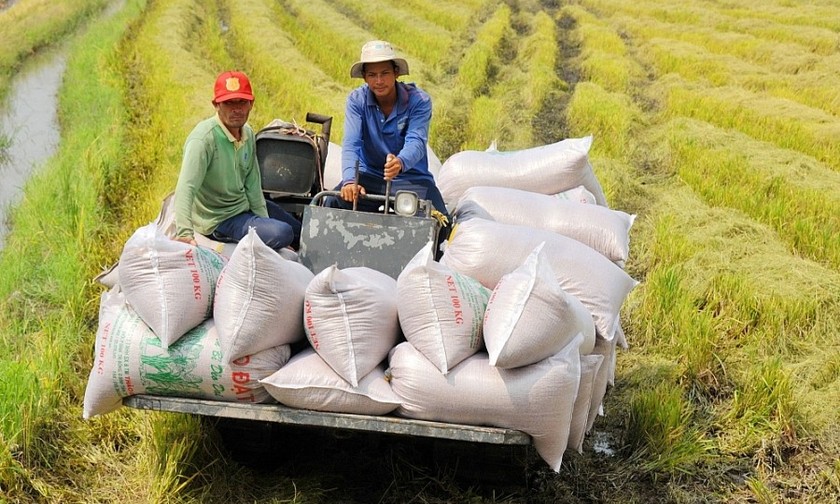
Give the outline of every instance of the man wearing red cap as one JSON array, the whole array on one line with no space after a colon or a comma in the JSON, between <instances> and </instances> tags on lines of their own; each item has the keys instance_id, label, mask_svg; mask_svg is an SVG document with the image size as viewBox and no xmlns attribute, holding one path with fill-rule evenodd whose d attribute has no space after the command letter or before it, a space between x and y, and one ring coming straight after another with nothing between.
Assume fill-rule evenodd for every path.
<instances>
[{"instance_id":1,"label":"man wearing red cap","mask_svg":"<svg viewBox=\"0 0 840 504\"><path fill-rule=\"evenodd\" d=\"M250 82L243 72L227 71L220 74L215 82L213 103L216 115L202 121L195 127L186 140L181 169L174 197L176 234L174 239L195 245L194 233L198 232L217 241L237 242L247 235L249 228L253 227L262 241L276 251L299 242L301 225L293 216L274 203L265 199L262 192L260 172L256 154L255 134L247 122L254 100Z\"/></svg>"}]
</instances>

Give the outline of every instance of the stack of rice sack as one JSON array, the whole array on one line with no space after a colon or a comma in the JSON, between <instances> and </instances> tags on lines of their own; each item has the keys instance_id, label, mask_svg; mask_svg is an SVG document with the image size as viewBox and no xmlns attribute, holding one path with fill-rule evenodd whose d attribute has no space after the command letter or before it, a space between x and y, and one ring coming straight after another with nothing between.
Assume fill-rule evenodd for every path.
<instances>
[{"instance_id":1,"label":"stack of rice sack","mask_svg":"<svg viewBox=\"0 0 840 504\"><path fill-rule=\"evenodd\" d=\"M622 269L629 256L629 232L635 216L609 208L588 159L591 136L515 152L467 151L454 155L444 163L437 183L457 222L439 264L476 281L493 292L487 306L483 323L486 354L487 365L506 372L523 372L565 356L569 395L559 394L569 402L561 413L553 413L554 427L565 431L543 457L554 468L566 446L581 450L584 434L591 429L609 383L614 380L616 344L626 345L618 316L625 298L638 283ZM509 385L495 393L502 397L517 389ZM540 451L540 433L532 434L536 448ZM414 414L409 405L404 403L400 412ZM398 378L393 381L394 391L402 392ZM514 409L533 403L520 399ZM506 425L529 432L527 427ZM422 400L424 395L416 395L411 400ZM412 407L422 409L430 406L421 404Z\"/></svg>"},{"instance_id":2,"label":"stack of rice sack","mask_svg":"<svg viewBox=\"0 0 840 504\"><path fill-rule=\"evenodd\" d=\"M261 382L278 402L291 407L330 412L381 415L391 413L410 418L474 425L488 425L521 430L532 436L537 451L552 468L558 471L567 446L580 450L589 419L594 416L593 399L600 405L596 381L604 356L596 352L595 320L584 304L561 288L541 245L492 289L471 277L434 260L431 242L416 254L396 280L373 269L362 267L344 268L329 267L315 276L307 288L304 301L304 328L311 347L295 354L287 364Z\"/></svg>"},{"instance_id":3,"label":"stack of rice sack","mask_svg":"<svg viewBox=\"0 0 840 504\"><path fill-rule=\"evenodd\" d=\"M541 256L540 248L503 282L493 288L486 287L472 275L461 273L445 264L434 262L430 244L416 256L398 278L399 316L406 340L395 347L389 354L391 386L402 402L396 414L411 418L474 425L487 425L521 430L531 436L537 452L556 472L559 468L577 417L581 433L589 411L589 396L577 400L582 377L580 353L591 351L595 338L592 318L577 300L562 292Z\"/></svg>"},{"instance_id":4,"label":"stack of rice sack","mask_svg":"<svg viewBox=\"0 0 840 504\"><path fill-rule=\"evenodd\" d=\"M111 270L113 285L102 296L95 345L94 361L85 392L83 416L87 418L107 413L120 407L122 398L136 394L165 395L250 403L274 402L260 381L284 365L291 356L291 344L304 338L302 319L303 292L314 275L299 263L285 259L261 242L253 230L234 250L229 259L209 248L192 246L173 240L162 231L159 221L137 230L125 244L117 267Z\"/></svg>"},{"instance_id":5,"label":"stack of rice sack","mask_svg":"<svg viewBox=\"0 0 840 504\"><path fill-rule=\"evenodd\" d=\"M602 188L591 167L588 155L592 142L592 136L580 138L566 139L555 143L517 151L504 152L491 148L485 151L462 151L451 156L443 164L436 180L447 207L455 206L465 191L471 187L480 186L510 187L542 194L557 194L582 186L594 197L596 204L606 206L606 201Z\"/></svg>"}]
</instances>

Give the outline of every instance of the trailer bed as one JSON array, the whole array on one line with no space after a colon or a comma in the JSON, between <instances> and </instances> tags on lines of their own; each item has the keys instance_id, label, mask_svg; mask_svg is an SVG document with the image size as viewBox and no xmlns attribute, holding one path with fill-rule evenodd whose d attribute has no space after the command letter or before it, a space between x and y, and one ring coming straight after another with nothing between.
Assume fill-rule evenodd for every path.
<instances>
[{"instance_id":1,"label":"trailer bed","mask_svg":"<svg viewBox=\"0 0 840 504\"><path fill-rule=\"evenodd\" d=\"M528 434L514 429L448 423L404 418L393 416L380 416L322 412L292 408L278 404L253 404L235 403L189 398L144 395L134 395L123 399L123 405L138 409L195 414L214 417L271 422L275 423L402 435L415 436L461 441L507 445L530 445L532 440Z\"/></svg>"}]
</instances>

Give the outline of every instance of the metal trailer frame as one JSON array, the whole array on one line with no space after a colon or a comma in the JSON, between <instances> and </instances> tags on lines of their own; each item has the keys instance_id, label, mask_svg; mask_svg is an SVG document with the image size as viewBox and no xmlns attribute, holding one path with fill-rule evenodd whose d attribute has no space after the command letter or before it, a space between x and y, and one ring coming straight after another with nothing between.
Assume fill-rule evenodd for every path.
<instances>
[{"instance_id":1,"label":"metal trailer frame","mask_svg":"<svg viewBox=\"0 0 840 504\"><path fill-rule=\"evenodd\" d=\"M190 398L144 395L134 395L123 399L123 405L138 409L165 412L173 412L242 420L269 422L302 426L331 428L352 431L359 431L412 436L502 445L531 445L531 437L523 432L516 430L504 428L458 424L405 418L388 415L379 416L324 412L292 408L277 403L265 404L236 403Z\"/></svg>"}]
</instances>

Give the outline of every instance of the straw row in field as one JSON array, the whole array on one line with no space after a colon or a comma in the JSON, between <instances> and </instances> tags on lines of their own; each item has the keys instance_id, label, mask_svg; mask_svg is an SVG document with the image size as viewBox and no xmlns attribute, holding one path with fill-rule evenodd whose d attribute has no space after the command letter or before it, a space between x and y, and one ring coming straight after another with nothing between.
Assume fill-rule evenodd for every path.
<instances>
[{"instance_id":1,"label":"straw row in field","mask_svg":"<svg viewBox=\"0 0 840 504\"><path fill-rule=\"evenodd\" d=\"M646 52L652 66L656 68L658 74L677 73L686 80L709 83L714 86L730 86L741 87L754 92L790 100L815 108L822 109L836 116L840 114L840 74L834 71L828 72L821 70L806 70L793 74L769 74L764 67L744 61L735 57L708 53L701 47L678 41L663 39L652 39L645 44ZM834 57L835 62L840 63L840 59Z\"/></svg>"},{"instance_id":2,"label":"straw row in field","mask_svg":"<svg viewBox=\"0 0 840 504\"><path fill-rule=\"evenodd\" d=\"M840 19L837 15L836 4L833 0L811 0L806 3L807 7L800 3L779 0L771 1L733 0L723 4L710 0L703 0L697 4L702 7L719 9L734 18L750 21L756 19L784 25L796 29L788 32L799 31L815 26L836 32L840 30ZM750 22L744 24L745 28L751 26Z\"/></svg>"},{"instance_id":3,"label":"straw row in field","mask_svg":"<svg viewBox=\"0 0 840 504\"><path fill-rule=\"evenodd\" d=\"M840 135L840 121L827 113L786 100L766 97L738 88L727 87L711 88L690 83L672 75L658 81L666 98L666 109L669 116L682 116L700 119L721 127L735 129L758 139L807 154L835 170L840 170L840 145L836 140Z\"/></svg>"},{"instance_id":4,"label":"straw row in field","mask_svg":"<svg viewBox=\"0 0 840 504\"><path fill-rule=\"evenodd\" d=\"M494 70L491 64L491 60L509 27L511 11L506 5L500 5L486 20L478 19L474 29L461 34L459 38L466 40L474 36L475 40L464 44L467 49L463 52L458 48L453 48L449 62L441 62L446 65L444 72L455 72L454 77L448 76L428 89L435 101L434 118L431 125L430 142L439 153L446 157L466 148L465 141L472 121L493 122L500 112L498 109L489 110L485 113L482 103L488 101L484 98L475 99L480 92L479 88L487 82Z\"/></svg>"},{"instance_id":5,"label":"straw row in field","mask_svg":"<svg viewBox=\"0 0 840 504\"><path fill-rule=\"evenodd\" d=\"M575 32L580 49L578 60L582 80L588 80L599 85L608 91L624 93L629 93L633 91L632 86L644 77L643 71L639 64L629 55L629 50L625 42L616 30L606 22L580 7L571 5L563 8L562 13L574 19L578 28Z\"/></svg>"},{"instance_id":6,"label":"straw row in field","mask_svg":"<svg viewBox=\"0 0 840 504\"><path fill-rule=\"evenodd\" d=\"M252 113L251 124L259 128L276 118L303 123L307 112L314 112L338 117L343 111L343 105L346 89L334 81L296 48L293 40L283 31L273 15L274 11L270 3L264 0L244 0L236 2L226 2L229 7L230 19L229 43L234 60L239 62L263 93ZM340 123L335 132L340 133Z\"/></svg>"},{"instance_id":7,"label":"straw row in field","mask_svg":"<svg viewBox=\"0 0 840 504\"><path fill-rule=\"evenodd\" d=\"M698 26L664 22L634 12L610 12L610 21L635 39L637 46L647 42L646 53L650 53L659 74L676 71L688 79L707 79L716 85L735 84L779 97L786 98L811 106L828 110L835 114L840 114L840 66L840 55L833 52L821 53L811 46L765 39L755 36L730 32L704 24ZM833 50L837 44L837 34L830 34L828 46Z\"/></svg>"},{"instance_id":8,"label":"straw row in field","mask_svg":"<svg viewBox=\"0 0 840 504\"><path fill-rule=\"evenodd\" d=\"M840 196L840 175L814 163L806 157L752 140L739 134L718 130L705 124L686 120L676 120L668 123L668 141L672 169L699 194L712 204L740 209L758 221L773 227L790 247L805 256L840 271Z\"/></svg>"},{"instance_id":9,"label":"straw row in field","mask_svg":"<svg viewBox=\"0 0 840 504\"><path fill-rule=\"evenodd\" d=\"M555 22L551 16L542 10L533 15L520 12L511 17L512 26L505 31L498 43L510 47L507 56L495 55L488 63L486 84L470 108L469 119L467 123L467 136L473 139L467 148L486 148L493 140L498 140L500 149L507 150L530 147L534 144L533 120L540 112L547 98L562 86L555 70L558 53ZM527 35L516 37L511 36L514 25L528 31ZM511 44L510 40L516 40L516 44Z\"/></svg>"},{"instance_id":10,"label":"straw row in field","mask_svg":"<svg viewBox=\"0 0 840 504\"><path fill-rule=\"evenodd\" d=\"M823 55L832 55L836 48L836 33L840 27L840 22L833 7L800 9L790 8L782 11L764 2L751 1L743 10L729 9L717 3L667 4L654 0L581 0L581 4L606 16L615 16L631 20L630 25L638 23L663 28L681 26L682 36L691 38L699 36L710 39L722 51L740 50L769 61L771 54L761 50L762 41L771 42L792 43L804 46L805 51ZM726 40L739 47L727 50Z\"/></svg>"},{"instance_id":11,"label":"straw row in field","mask_svg":"<svg viewBox=\"0 0 840 504\"><path fill-rule=\"evenodd\" d=\"M353 19L356 23L381 39L387 40L395 44L407 57L417 61L432 62L447 61L452 44L451 33L441 26L420 18L407 6L395 6L385 2L378 3L367 0L333 0L332 3L336 9Z\"/></svg>"},{"instance_id":12,"label":"straw row in field","mask_svg":"<svg viewBox=\"0 0 840 504\"><path fill-rule=\"evenodd\" d=\"M333 80L348 88L361 82L350 77L349 72L350 65L358 58L360 46L375 36L363 29L343 14L333 9L329 3L322 0L285 0L274 4L273 12L279 26L294 44L298 51ZM416 73L414 65L411 65L412 75Z\"/></svg>"},{"instance_id":13,"label":"straw row in field","mask_svg":"<svg viewBox=\"0 0 840 504\"><path fill-rule=\"evenodd\" d=\"M527 115L532 116L536 115L549 93L559 85L555 69L558 58L558 50L555 20L543 10L535 14L531 22L531 33L521 42L517 63L524 71L526 84L523 89L525 96L525 110Z\"/></svg>"},{"instance_id":14,"label":"straw row in field","mask_svg":"<svg viewBox=\"0 0 840 504\"><path fill-rule=\"evenodd\" d=\"M501 5L487 22L483 24L477 34L474 42L469 47L463 57L458 63L458 82L474 97L479 95L490 77L491 65L495 55L499 52L500 46L510 28L511 10L507 5Z\"/></svg>"},{"instance_id":15,"label":"straw row in field","mask_svg":"<svg viewBox=\"0 0 840 504\"><path fill-rule=\"evenodd\" d=\"M599 132L599 136L593 146L593 152L598 155L619 159L629 159L633 148L634 132L641 118L641 113L628 96L621 93L611 93L592 82L579 82L576 87L568 107L567 114L569 122L574 125L574 129L581 133Z\"/></svg>"},{"instance_id":16,"label":"straw row in field","mask_svg":"<svg viewBox=\"0 0 840 504\"><path fill-rule=\"evenodd\" d=\"M595 135L591 155L593 168L604 189L609 201L623 200L625 205L633 205L634 211L643 212L649 203L639 188L637 172L630 164L639 148L636 139L644 118L642 109L634 100L645 84L642 69L629 53L631 49L613 29L579 6L566 5L557 13L558 21L573 20L575 29L563 31L563 36L570 40L565 43L574 45L580 52L561 63L567 71L578 75L580 80L576 84L563 114L570 136Z\"/></svg>"},{"instance_id":17,"label":"straw row in field","mask_svg":"<svg viewBox=\"0 0 840 504\"><path fill-rule=\"evenodd\" d=\"M487 0L475 0L471 2L453 2L446 0L380 0L391 6L401 8L411 12L419 18L436 25L451 33L459 33L469 26L472 19Z\"/></svg>"},{"instance_id":18,"label":"straw row in field","mask_svg":"<svg viewBox=\"0 0 840 504\"><path fill-rule=\"evenodd\" d=\"M835 64L837 57L836 53L818 54L811 48L792 42L780 42L763 39L750 35L718 31L705 27L696 27L665 23L654 20L632 18L626 15L614 15L610 18L617 25L628 31L633 38L643 41L658 39L678 41L713 55L717 55L733 57L781 75L797 76L804 73L814 72L818 74L838 76L838 71ZM744 66L748 71L751 66Z\"/></svg>"}]
</instances>

